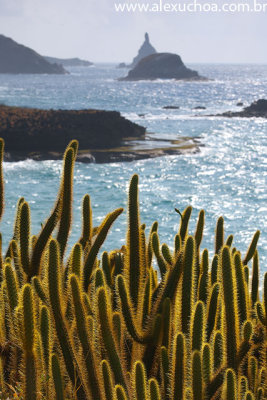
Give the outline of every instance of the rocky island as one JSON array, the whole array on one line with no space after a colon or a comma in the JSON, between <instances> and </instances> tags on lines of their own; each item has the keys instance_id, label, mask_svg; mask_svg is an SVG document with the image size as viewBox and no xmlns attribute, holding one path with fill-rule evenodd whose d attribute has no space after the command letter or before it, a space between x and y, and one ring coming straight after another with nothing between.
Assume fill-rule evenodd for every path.
<instances>
[{"instance_id":1,"label":"rocky island","mask_svg":"<svg viewBox=\"0 0 267 400\"><path fill-rule=\"evenodd\" d=\"M63 74L67 73L63 66L58 64L52 64L39 54L33 50L28 47L22 45L7 37L3 35L0 35L0 73L19 74Z\"/></svg>"},{"instance_id":2,"label":"rocky island","mask_svg":"<svg viewBox=\"0 0 267 400\"><path fill-rule=\"evenodd\" d=\"M55 64L55 63L58 64L62 65L64 67L88 67L93 65L93 63L89 61L78 58L70 58L64 59L46 56L43 57L50 63Z\"/></svg>"},{"instance_id":3,"label":"rocky island","mask_svg":"<svg viewBox=\"0 0 267 400\"><path fill-rule=\"evenodd\" d=\"M133 69L129 71L127 76L119 79L122 81L128 81L149 80L164 79L187 80L205 80L207 79L199 75L198 72L190 69L185 66L180 56L175 54L169 53L157 53L141 59L138 63Z\"/></svg>"},{"instance_id":4,"label":"rocky island","mask_svg":"<svg viewBox=\"0 0 267 400\"><path fill-rule=\"evenodd\" d=\"M5 141L5 161L19 161L27 159L42 160L61 159L65 148L70 140L75 139L79 140L79 150L77 161L88 163L93 162L107 162L130 161L141 159L152 158L169 154L180 154L184 152L196 152L199 144L190 138L178 138L173 142L166 140L166 146L161 147L155 146L146 146L150 138L146 136L146 128L136 124L122 117L120 113L115 111L93 110L46 110L0 105L0 135Z\"/></svg>"},{"instance_id":5,"label":"rocky island","mask_svg":"<svg viewBox=\"0 0 267 400\"><path fill-rule=\"evenodd\" d=\"M251 104L250 106L243 108L243 110L235 112L229 111L225 112L221 114L211 115L214 116L219 116L231 118L237 117L244 118L251 118L255 117L262 118L267 118L267 100L265 99L259 99Z\"/></svg>"}]
</instances>

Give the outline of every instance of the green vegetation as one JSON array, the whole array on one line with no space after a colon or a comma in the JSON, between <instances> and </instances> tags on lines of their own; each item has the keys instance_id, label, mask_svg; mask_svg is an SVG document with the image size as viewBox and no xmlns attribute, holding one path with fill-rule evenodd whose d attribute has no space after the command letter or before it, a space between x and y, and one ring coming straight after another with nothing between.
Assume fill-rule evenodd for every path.
<instances>
[{"instance_id":1,"label":"green vegetation","mask_svg":"<svg viewBox=\"0 0 267 400\"><path fill-rule=\"evenodd\" d=\"M18 202L13 237L6 254L0 254L0 399L51 400L75 399L82 400L146 400L267 399L267 379L266 375L267 355L266 345L267 333L267 273L264 278L262 299L259 293L259 261L257 247L259 232L255 234L243 259L237 249L232 247L233 235L225 239L223 217L219 218L215 231L215 255L211 260L207 249L200 250L203 235L205 212L200 210L195 233L188 233L192 207L187 208L173 217L180 218L180 227L174 239L174 251L166 244L160 244L158 224L154 223L147 238L144 227L141 223L139 209L138 176L134 175L130 182L128 208L128 225L125 245L120 249L98 255L111 227L122 212L121 208L109 213L99 227L93 227L90 197L86 195L82 200L82 234L68 256L66 251L72 220L72 194L74 165L79 143L72 140L65 152L62 177L54 207L37 236L31 236L31 216L29 204L22 198ZM4 208L4 192L2 162L0 172L0 216ZM0 159L3 159L4 143L0 140ZM247 267L250 261L252 266L251 276Z\"/></svg>"}]
</instances>

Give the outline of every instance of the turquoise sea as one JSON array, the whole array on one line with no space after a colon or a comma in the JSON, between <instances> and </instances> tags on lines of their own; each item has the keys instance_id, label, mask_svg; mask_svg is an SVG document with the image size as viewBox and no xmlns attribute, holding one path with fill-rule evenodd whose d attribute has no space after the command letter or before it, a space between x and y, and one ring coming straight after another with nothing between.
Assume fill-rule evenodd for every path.
<instances>
[{"instance_id":1,"label":"turquoise sea","mask_svg":"<svg viewBox=\"0 0 267 400\"><path fill-rule=\"evenodd\" d=\"M98 164L85 164L77 163L75 171L75 189L73 226L70 244L74 243L80 233L80 223L81 201L84 194L90 193L93 205L94 221L96 227L107 213L120 206L126 207L128 182L133 173L140 174L140 201L142 221L149 228L153 221L158 220L161 243L173 244L173 239L179 225L179 217L174 208L184 209L188 205L193 205L193 216L190 228L194 231L197 214L203 207L206 211L206 225L203 246L213 251L214 230L217 218L222 214L225 218L226 235L234 233L234 243L244 254L256 229L261 229L259 248L262 274L267 268L267 119L233 119L206 117L205 115L240 109L236 104L241 101L246 105L260 98L267 98L267 65L189 65L203 75L213 79L207 82L177 82L173 81L137 82L118 82L116 78L125 74L126 70L117 70L114 65L105 64L87 68L72 68L69 75L60 76L32 75L0 75L0 103L41 108L70 109L93 108L119 111L127 118L146 127L150 137L158 141L147 141L146 146L162 145L165 139L174 140L182 136L196 137L201 145L199 153L176 156L167 156L159 158L126 163ZM32 233L37 234L56 198L62 163L58 161L35 162L28 160L23 162L4 163L6 201L4 218L1 225L5 247L12 234L15 209L18 198L22 195L31 204L32 218ZM127 214L126 210L115 223L103 249L119 248L125 242ZM163 110L165 105L178 105L180 110ZM192 110L198 106L207 107L204 111Z\"/></svg>"}]
</instances>

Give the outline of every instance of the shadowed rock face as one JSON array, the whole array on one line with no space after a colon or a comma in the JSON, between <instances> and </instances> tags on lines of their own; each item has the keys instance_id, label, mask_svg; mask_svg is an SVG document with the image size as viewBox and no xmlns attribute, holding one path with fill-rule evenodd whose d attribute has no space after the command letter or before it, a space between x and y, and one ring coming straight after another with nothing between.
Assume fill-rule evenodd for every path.
<instances>
[{"instance_id":1,"label":"shadowed rock face","mask_svg":"<svg viewBox=\"0 0 267 400\"><path fill-rule=\"evenodd\" d=\"M23 74L63 74L67 73L61 65L55 64L51 64L40 55L33 50L29 48L19 44L13 40L4 36L5 35L0 35L0 73Z\"/></svg>"},{"instance_id":2,"label":"shadowed rock face","mask_svg":"<svg viewBox=\"0 0 267 400\"><path fill-rule=\"evenodd\" d=\"M145 33L145 40L138 52L137 56L134 58L132 62L129 66L129 68L134 68L139 62L139 61L148 56L153 54L157 53L156 49L152 46L150 42L148 33Z\"/></svg>"},{"instance_id":3,"label":"shadowed rock face","mask_svg":"<svg viewBox=\"0 0 267 400\"><path fill-rule=\"evenodd\" d=\"M54 64L54 63L62 65L64 67L71 67L75 66L80 67L85 67L92 66L93 64L92 62L85 60L84 60L77 58L70 58L64 59L46 56L43 57L50 63Z\"/></svg>"},{"instance_id":4,"label":"shadowed rock face","mask_svg":"<svg viewBox=\"0 0 267 400\"><path fill-rule=\"evenodd\" d=\"M265 115L267 118L267 100L265 99L259 99L259 100L254 102L249 106L244 109L244 112L247 113L258 113L261 115Z\"/></svg>"},{"instance_id":5,"label":"shadowed rock face","mask_svg":"<svg viewBox=\"0 0 267 400\"><path fill-rule=\"evenodd\" d=\"M136 65L136 67L129 71L128 76L120 79L123 80L129 81L142 80L167 79L188 80L201 80L206 79L198 75L198 71L194 71L186 67L182 61L180 56L175 54L167 53L157 53L144 58Z\"/></svg>"},{"instance_id":6,"label":"shadowed rock face","mask_svg":"<svg viewBox=\"0 0 267 400\"><path fill-rule=\"evenodd\" d=\"M113 111L91 110L44 110L18 107L0 106L0 135L5 141L6 151L11 153L16 152L28 153L33 152L46 152L53 151L62 152L70 140L75 139L79 140L79 146L80 150L111 148L120 145L123 139L131 137L142 137L145 133L145 128L130 121L121 116L119 112Z\"/></svg>"}]
</instances>

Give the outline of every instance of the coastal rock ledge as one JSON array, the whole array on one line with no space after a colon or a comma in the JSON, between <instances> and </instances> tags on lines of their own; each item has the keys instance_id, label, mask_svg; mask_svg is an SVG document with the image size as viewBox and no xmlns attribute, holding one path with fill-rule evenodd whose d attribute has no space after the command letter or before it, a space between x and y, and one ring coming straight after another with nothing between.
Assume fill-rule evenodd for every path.
<instances>
[{"instance_id":1,"label":"coastal rock ledge","mask_svg":"<svg viewBox=\"0 0 267 400\"><path fill-rule=\"evenodd\" d=\"M29 158L40 160L43 159L60 159L65 148L71 139L77 139L79 142L79 149L85 159L84 161L90 162L91 149L111 149L122 145L123 141L130 138L135 139L144 137L146 128L136 124L122 117L120 113L115 111L93 110L45 110L29 108L13 107L0 105L0 135L5 141L6 151L7 155L6 160L13 161Z\"/></svg>"},{"instance_id":2,"label":"coastal rock ledge","mask_svg":"<svg viewBox=\"0 0 267 400\"><path fill-rule=\"evenodd\" d=\"M206 80L208 79L199 75L198 72L190 69L185 66L180 56L176 54L168 53L157 53L146 57L141 60L133 69L129 71L128 76L127 76L118 80L125 81L152 80L161 79L190 80Z\"/></svg>"}]
</instances>

